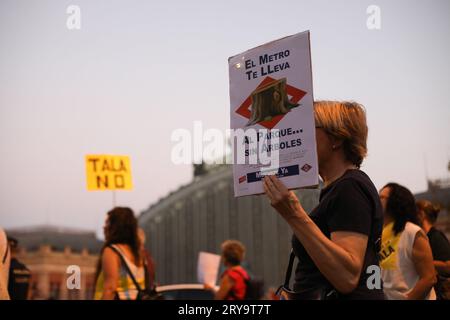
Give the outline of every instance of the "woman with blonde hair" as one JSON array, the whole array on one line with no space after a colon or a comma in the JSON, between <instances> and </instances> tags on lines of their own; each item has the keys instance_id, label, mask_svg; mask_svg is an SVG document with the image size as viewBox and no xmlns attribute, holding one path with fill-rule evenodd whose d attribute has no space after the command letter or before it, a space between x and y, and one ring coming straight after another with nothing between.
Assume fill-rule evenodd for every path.
<instances>
[{"instance_id":1,"label":"woman with blonde hair","mask_svg":"<svg viewBox=\"0 0 450 320\"><path fill-rule=\"evenodd\" d=\"M364 107L356 102L316 101L314 107L319 172L324 184L318 205L309 215L304 209L295 194L287 189L280 179L274 176L265 176L263 185L271 204L286 221L294 233L292 240L293 251L299 260L295 273L294 293L290 298L301 299L384 299L382 288L374 281L369 289L368 282L371 273L367 272L369 265L371 270L379 266L378 255L383 219L380 201L377 190L368 176L359 169L367 153L367 139L368 131Z\"/></svg>"},{"instance_id":2,"label":"woman with blonde hair","mask_svg":"<svg viewBox=\"0 0 450 320\"><path fill-rule=\"evenodd\" d=\"M449 277L450 275L450 244L445 234L434 226L436 222L438 215L441 210L440 206L434 204L427 200L420 200L416 202L418 210L418 222L426 233L429 240L433 255L436 271L441 275Z\"/></svg>"}]
</instances>

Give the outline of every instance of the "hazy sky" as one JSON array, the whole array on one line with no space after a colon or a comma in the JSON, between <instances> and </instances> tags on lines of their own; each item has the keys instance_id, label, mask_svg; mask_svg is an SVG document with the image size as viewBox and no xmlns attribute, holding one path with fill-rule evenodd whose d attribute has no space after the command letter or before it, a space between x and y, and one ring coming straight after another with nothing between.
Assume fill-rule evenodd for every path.
<instances>
[{"instance_id":1,"label":"hazy sky","mask_svg":"<svg viewBox=\"0 0 450 320\"><path fill-rule=\"evenodd\" d=\"M192 179L192 168L187 165L173 165L170 159L172 130L179 128L192 129L194 120L202 120L204 128L229 128L228 57L263 43L305 30L310 30L315 99L352 99L366 105L369 125L369 155L363 167L379 188L389 181L396 181L416 192L426 190L425 157L430 178L448 178L447 164L450 158L450 4L448 0L421 1L364 0L344 1L263 1L259 0L195 1L82 0L62 1L0 0L0 225L6 228L44 224L101 230L105 213L112 204L112 192L86 192L84 158L85 154L126 154L131 156L134 185L134 191L117 193L118 204L132 207L137 213ZM366 8L373 4L381 8L381 30L368 30ZM81 30L67 30L68 5L78 5L81 10Z\"/></svg>"}]
</instances>

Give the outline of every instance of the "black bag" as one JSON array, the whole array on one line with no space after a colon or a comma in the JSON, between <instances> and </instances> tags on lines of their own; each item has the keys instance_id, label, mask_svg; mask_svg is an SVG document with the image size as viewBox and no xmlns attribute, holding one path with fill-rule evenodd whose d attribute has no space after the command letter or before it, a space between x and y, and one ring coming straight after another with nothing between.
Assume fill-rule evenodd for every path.
<instances>
[{"instance_id":1,"label":"black bag","mask_svg":"<svg viewBox=\"0 0 450 320\"><path fill-rule=\"evenodd\" d=\"M264 281L260 279L249 277L251 276L245 277L243 273L237 269L233 271L238 273L244 280L246 287L246 293L244 299L245 300L259 300L263 297L264 293ZM234 293L231 294L234 295Z\"/></svg>"},{"instance_id":2,"label":"black bag","mask_svg":"<svg viewBox=\"0 0 450 320\"><path fill-rule=\"evenodd\" d=\"M138 291L138 294L136 300L164 300L163 296L157 292L155 288L147 289L146 287L143 291L135 278L123 256L119 250L112 246L107 246L110 248L115 252L117 253L120 258L123 265L124 265L125 269L133 282L135 286ZM146 263L144 263L145 275L147 277Z\"/></svg>"},{"instance_id":3,"label":"black bag","mask_svg":"<svg viewBox=\"0 0 450 320\"><path fill-rule=\"evenodd\" d=\"M291 277L295 254L292 249L291 252L288 267L286 273L285 280L284 284L279 287L276 294L281 300L333 300L338 299L338 293L332 286L324 285L309 289L296 292L290 289L289 282Z\"/></svg>"}]
</instances>

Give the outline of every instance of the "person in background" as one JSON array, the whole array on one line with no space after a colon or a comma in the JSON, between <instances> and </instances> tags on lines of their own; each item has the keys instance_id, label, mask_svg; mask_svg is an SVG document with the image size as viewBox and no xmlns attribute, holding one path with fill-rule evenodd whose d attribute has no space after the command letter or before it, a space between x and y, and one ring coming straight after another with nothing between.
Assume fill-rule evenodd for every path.
<instances>
[{"instance_id":1,"label":"person in background","mask_svg":"<svg viewBox=\"0 0 450 320\"><path fill-rule=\"evenodd\" d=\"M104 228L105 238L105 243L101 253L100 263L97 270L97 275L95 295L95 299L111 300L115 299L124 300L136 300L139 292L127 271L119 255L123 257L141 289L145 289L145 271L140 242L138 235L137 221L132 210L124 207L117 207L108 212Z\"/></svg>"},{"instance_id":2,"label":"person in background","mask_svg":"<svg viewBox=\"0 0 450 320\"><path fill-rule=\"evenodd\" d=\"M380 197L384 212L384 226L382 236L381 260L382 278L384 286L384 292L389 300L417 300L421 299L430 300L436 300L436 295L433 287L436 282L436 276L430 244L424 231L418 226L417 215L417 209L414 196L407 188L396 183L389 183L380 190Z\"/></svg>"},{"instance_id":3,"label":"person in background","mask_svg":"<svg viewBox=\"0 0 450 320\"><path fill-rule=\"evenodd\" d=\"M438 275L438 280L435 287L438 298L441 299L450 300L450 244L444 233L434 227L436 220L441 209L439 205L435 205L429 201L425 200L417 200L418 214L418 219L420 224L427 235L432 252L434 266Z\"/></svg>"},{"instance_id":4,"label":"person in background","mask_svg":"<svg viewBox=\"0 0 450 320\"><path fill-rule=\"evenodd\" d=\"M10 255L9 246L7 241L7 237L3 229L0 226L0 300L9 300L10 298L8 292L8 282L10 259Z\"/></svg>"},{"instance_id":5,"label":"person in background","mask_svg":"<svg viewBox=\"0 0 450 320\"><path fill-rule=\"evenodd\" d=\"M8 290L11 300L25 300L29 299L30 295L30 283L31 273L27 266L19 261L17 257L18 249L18 243L17 239L8 236L8 242L10 247L11 253L11 260L9 274L9 279Z\"/></svg>"},{"instance_id":6,"label":"person in background","mask_svg":"<svg viewBox=\"0 0 450 320\"><path fill-rule=\"evenodd\" d=\"M246 282L249 278L249 275L241 265L245 255L245 248L243 244L236 240L227 240L221 244L222 254L222 261L226 269L221 276L219 289L215 292L213 287L207 284L204 284L205 289L213 291L215 300L244 300L246 293Z\"/></svg>"},{"instance_id":7,"label":"person in background","mask_svg":"<svg viewBox=\"0 0 450 320\"><path fill-rule=\"evenodd\" d=\"M446 276L450 276L450 244L447 238L443 232L435 228L434 226L441 208L437 205L433 205L430 201L424 200L417 201L419 223L426 233L429 240L433 255L434 265L438 273Z\"/></svg>"},{"instance_id":8,"label":"person in background","mask_svg":"<svg viewBox=\"0 0 450 320\"><path fill-rule=\"evenodd\" d=\"M144 258L144 261L146 265L146 286L150 291L154 290L156 286L155 279L155 264L153 259L150 253L145 247L146 238L144 230L142 228L138 228L138 236L140 241L141 247L141 253Z\"/></svg>"}]
</instances>

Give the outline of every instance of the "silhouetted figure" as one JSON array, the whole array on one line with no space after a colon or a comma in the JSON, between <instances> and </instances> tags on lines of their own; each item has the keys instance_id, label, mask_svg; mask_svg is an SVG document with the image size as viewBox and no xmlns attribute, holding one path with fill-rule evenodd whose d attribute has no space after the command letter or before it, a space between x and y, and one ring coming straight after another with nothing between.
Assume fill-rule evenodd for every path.
<instances>
[{"instance_id":1,"label":"silhouetted figure","mask_svg":"<svg viewBox=\"0 0 450 320\"><path fill-rule=\"evenodd\" d=\"M18 260L17 256L18 248L18 240L12 237L8 237L8 241L11 251L11 260L9 273L9 277L8 290L11 300L26 300L29 298L30 288L31 273L27 266Z\"/></svg>"}]
</instances>

